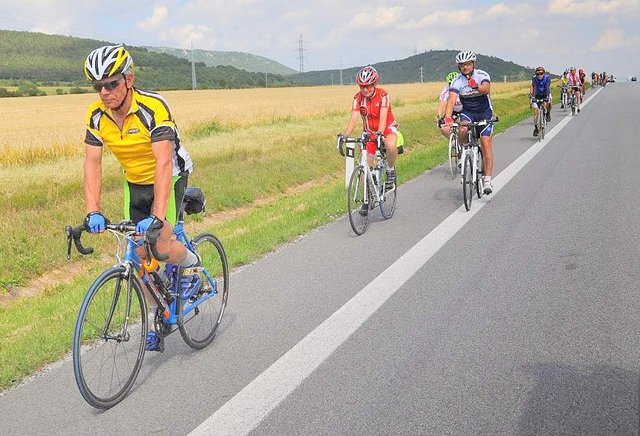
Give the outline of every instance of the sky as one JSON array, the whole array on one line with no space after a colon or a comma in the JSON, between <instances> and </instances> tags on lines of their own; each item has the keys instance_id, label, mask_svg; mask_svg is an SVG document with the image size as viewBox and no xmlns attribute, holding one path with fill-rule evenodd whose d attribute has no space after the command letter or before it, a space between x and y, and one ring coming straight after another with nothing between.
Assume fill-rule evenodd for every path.
<instances>
[{"instance_id":1,"label":"sky","mask_svg":"<svg viewBox=\"0 0 640 436\"><path fill-rule=\"evenodd\" d=\"M277 0L91 0L0 0L0 29L31 31L95 39L128 45L202 49L224 51L241 51L270 58L296 70L310 71L346 68L405 58L424 51L444 49L469 50L534 68L539 65L556 74L571 66L584 69L589 75L591 71L606 71L621 79L640 74L640 0L554 0L493 2L482 0L449 3L439 0L380 1L372 0L347 2L343 0L307 1Z\"/></svg>"}]
</instances>

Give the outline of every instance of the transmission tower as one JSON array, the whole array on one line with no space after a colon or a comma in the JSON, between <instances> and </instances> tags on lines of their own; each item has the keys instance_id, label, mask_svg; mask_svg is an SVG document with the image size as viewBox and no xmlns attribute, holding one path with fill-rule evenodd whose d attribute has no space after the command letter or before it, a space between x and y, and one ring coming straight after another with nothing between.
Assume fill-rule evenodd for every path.
<instances>
[{"instance_id":1,"label":"transmission tower","mask_svg":"<svg viewBox=\"0 0 640 436\"><path fill-rule=\"evenodd\" d=\"M304 42L301 34L297 43L298 49L299 67L299 71L300 73L304 72L304 49L303 44Z\"/></svg>"},{"instance_id":2,"label":"transmission tower","mask_svg":"<svg viewBox=\"0 0 640 436\"><path fill-rule=\"evenodd\" d=\"M197 84L196 75L194 53L193 47L193 43L191 41L191 57L192 77L192 88L193 90L197 89Z\"/></svg>"}]
</instances>

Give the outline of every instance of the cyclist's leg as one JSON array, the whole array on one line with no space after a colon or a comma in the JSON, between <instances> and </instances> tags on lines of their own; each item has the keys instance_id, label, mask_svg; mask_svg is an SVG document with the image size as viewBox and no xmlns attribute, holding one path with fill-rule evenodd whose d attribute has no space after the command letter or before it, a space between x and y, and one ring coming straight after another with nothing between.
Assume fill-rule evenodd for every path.
<instances>
[{"instance_id":1,"label":"cyclist's leg","mask_svg":"<svg viewBox=\"0 0 640 436\"><path fill-rule=\"evenodd\" d=\"M384 142L386 151L386 157L389 168L394 168L397 157L397 139L396 128L387 128L384 133L385 134L385 138Z\"/></svg>"}]
</instances>

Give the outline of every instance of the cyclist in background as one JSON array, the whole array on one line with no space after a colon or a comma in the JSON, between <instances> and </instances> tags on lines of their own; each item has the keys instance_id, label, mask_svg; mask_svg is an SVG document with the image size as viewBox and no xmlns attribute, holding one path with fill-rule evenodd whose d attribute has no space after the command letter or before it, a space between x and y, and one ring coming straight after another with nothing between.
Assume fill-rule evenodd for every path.
<instances>
[{"instance_id":1,"label":"cyclist in background","mask_svg":"<svg viewBox=\"0 0 640 436\"><path fill-rule=\"evenodd\" d=\"M460 116L461 123L489 120L494 116L490 96L491 83L489 74L482 70L475 68L477 55L471 51L462 51L456 55L455 60L461 74L451 82L450 93L445 112L444 124L449 127L454 122L452 117L456 100L459 97L463 107ZM489 124L481 129L478 133L480 139L484 162L484 193L488 195L494 191L491 181L493 167L492 138L493 125ZM466 128L460 128L460 141L464 143L466 132Z\"/></svg>"},{"instance_id":2,"label":"cyclist in background","mask_svg":"<svg viewBox=\"0 0 640 436\"><path fill-rule=\"evenodd\" d=\"M578 72L582 86L581 87L581 95L583 98L585 94L586 96L586 87L585 89L586 83L586 75L583 69L582 68L578 70Z\"/></svg>"},{"instance_id":3,"label":"cyclist in background","mask_svg":"<svg viewBox=\"0 0 640 436\"><path fill-rule=\"evenodd\" d=\"M362 120L364 131L375 137L383 134L388 166L387 173L387 182L392 186L396 179L395 163L397 158L397 139L398 125L392 111L390 96L387 91L376 86L380 76L373 66L365 66L356 74L356 81L359 86L360 91L354 95L351 107L351 116L343 136L349 136L355 129L359 116Z\"/></svg>"},{"instance_id":4,"label":"cyclist in background","mask_svg":"<svg viewBox=\"0 0 640 436\"><path fill-rule=\"evenodd\" d=\"M572 66L568 75L567 76L568 84L567 82L568 89L570 93L575 94L577 110L578 114L580 112L581 94L580 89L581 91L582 84L580 80L579 76L576 72L576 68Z\"/></svg>"},{"instance_id":5,"label":"cyclist in background","mask_svg":"<svg viewBox=\"0 0 640 436\"><path fill-rule=\"evenodd\" d=\"M561 109L564 109L564 103L563 94L567 93L568 80L567 78L568 74L568 70L563 71L563 75L560 80L561 94L560 98L561 102Z\"/></svg>"},{"instance_id":6,"label":"cyclist in background","mask_svg":"<svg viewBox=\"0 0 640 436\"><path fill-rule=\"evenodd\" d=\"M551 89L551 78L549 74L545 72L544 67L538 66L532 79L529 96L531 100L531 105L534 111L533 119L534 125L533 137L538 136L538 129L537 122L539 114L539 109L536 101L539 99L544 101L543 104L546 110L546 121L549 122L551 121L550 113L551 109L550 99Z\"/></svg>"},{"instance_id":7,"label":"cyclist in background","mask_svg":"<svg viewBox=\"0 0 640 436\"><path fill-rule=\"evenodd\" d=\"M102 159L104 147L108 147L124 169L124 219L133 221L139 234L151 231L159 231L157 246L158 251L169 255L167 262L175 263L187 268L198 266L199 258L181 243L172 238L173 230L186 187L188 177L193 167L191 158L181 143L178 131L166 101L158 94L140 90L134 87L133 61L127 50L121 45L98 47L88 55L84 67L84 73L98 93L99 99L89 106L86 117L86 151L84 165L84 190L87 215L84 222L90 234L104 232L108 220L101 212L100 196L102 181ZM149 331L147 339L147 350L159 349L159 340L155 331ZM140 250L139 255L144 259L144 250Z\"/></svg>"},{"instance_id":8,"label":"cyclist in background","mask_svg":"<svg viewBox=\"0 0 640 436\"><path fill-rule=\"evenodd\" d=\"M460 73L456 71L447 74L446 79L446 84L440 94L436 117L437 122L442 134L448 139L450 135L451 127L443 125L443 119L449 95L449 92L451 83ZM462 104L458 96L454 105L453 117L457 117L462 110Z\"/></svg>"}]
</instances>

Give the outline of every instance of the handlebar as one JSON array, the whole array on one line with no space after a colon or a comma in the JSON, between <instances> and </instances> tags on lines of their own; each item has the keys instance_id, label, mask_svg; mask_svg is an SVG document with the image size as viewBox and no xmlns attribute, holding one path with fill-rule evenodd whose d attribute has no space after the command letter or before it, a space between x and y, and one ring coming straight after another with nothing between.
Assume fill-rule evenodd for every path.
<instances>
[{"instance_id":1,"label":"handlebar","mask_svg":"<svg viewBox=\"0 0 640 436\"><path fill-rule=\"evenodd\" d=\"M374 134L367 132L363 132L360 137L352 137L344 136L341 134L337 134L337 147L341 155L344 157L345 155L343 144L348 143L356 143L365 144L369 142L377 142L379 148L382 144L382 140L386 137L382 133L378 132Z\"/></svg>"},{"instance_id":2,"label":"handlebar","mask_svg":"<svg viewBox=\"0 0 640 436\"><path fill-rule=\"evenodd\" d=\"M497 122L499 122L499 117L495 116L488 120L482 120L474 122L465 122L461 123L457 121L452 124L452 126L457 126L472 127L485 126L489 124L493 124Z\"/></svg>"},{"instance_id":3,"label":"handlebar","mask_svg":"<svg viewBox=\"0 0 640 436\"><path fill-rule=\"evenodd\" d=\"M94 249L91 247L84 247L81 241L82 232L88 231L87 225L83 224L75 227L69 226L65 226L65 233L67 236L67 259L70 259L72 243L73 242L77 250L83 255L87 255L93 253ZM159 230L145 232L143 238L143 242L148 260L153 256L160 261L164 261L168 259L170 255L157 252L157 240L159 236ZM116 224L107 224L105 229L123 233L136 233L136 226L129 221L124 221Z\"/></svg>"}]
</instances>

